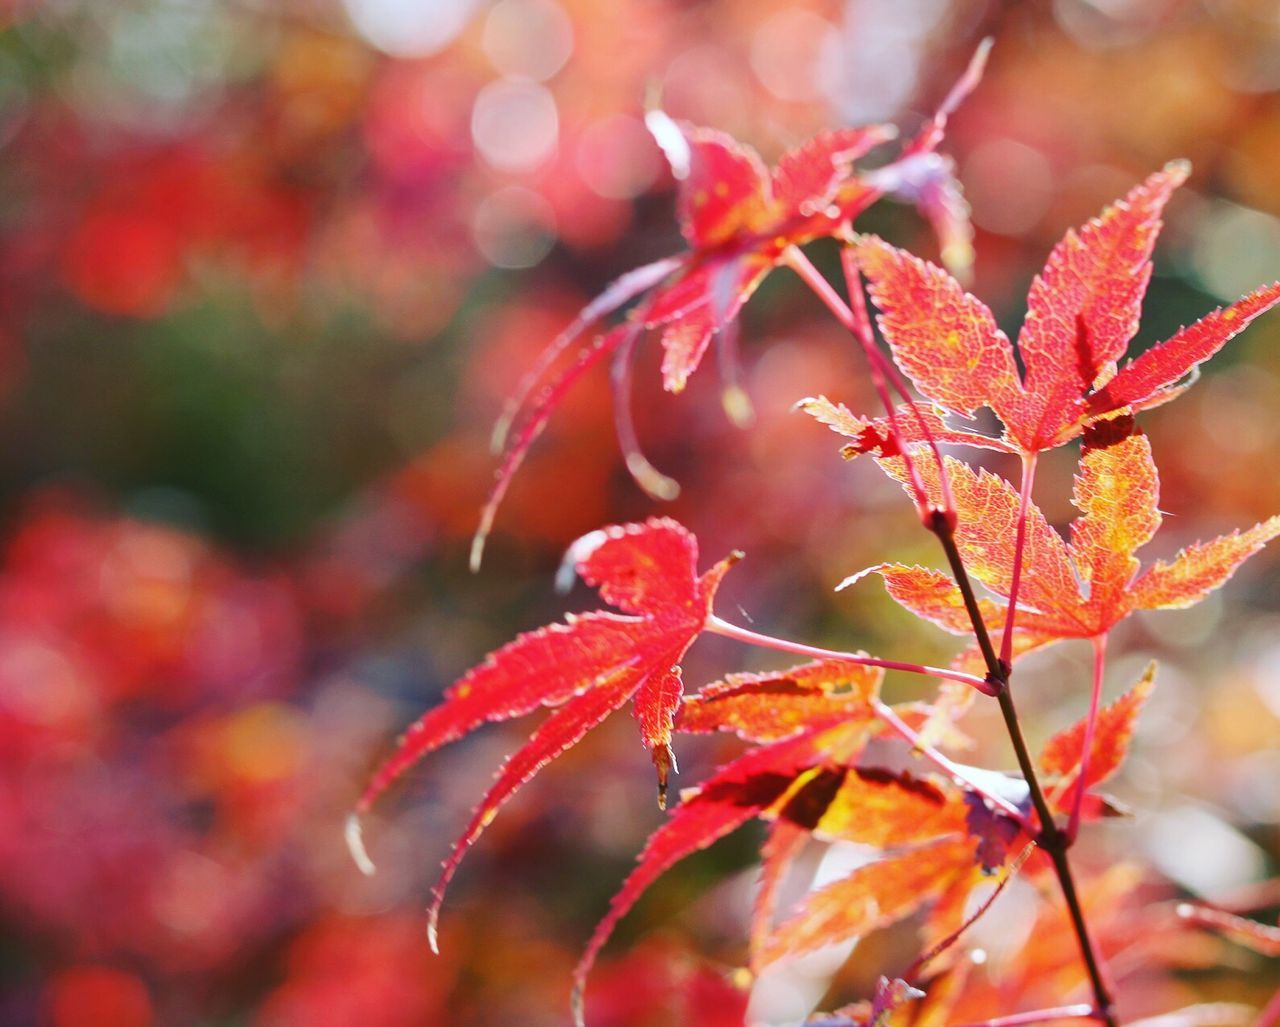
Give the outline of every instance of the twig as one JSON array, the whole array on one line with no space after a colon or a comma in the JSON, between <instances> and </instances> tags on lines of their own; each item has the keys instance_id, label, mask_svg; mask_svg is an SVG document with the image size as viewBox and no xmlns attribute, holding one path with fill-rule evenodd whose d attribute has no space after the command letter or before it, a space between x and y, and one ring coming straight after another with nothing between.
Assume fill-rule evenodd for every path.
<instances>
[{"instance_id":1,"label":"twig","mask_svg":"<svg viewBox=\"0 0 1280 1027\"><path fill-rule=\"evenodd\" d=\"M989 682L974 675L955 670L899 661L886 660L853 653L829 650L758 633L723 620L713 614L706 622L706 630L748 644L823 660L836 660L867 666L937 677L967 684L988 695L995 695L994 690Z\"/></svg>"},{"instance_id":2,"label":"twig","mask_svg":"<svg viewBox=\"0 0 1280 1027\"><path fill-rule=\"evenodd\" d=\"M1034 485L1037 457L1036 452L1022 456L1022 475L1011 585L1005 622L1003 630L1000 657L1003 664L1012 665L1012 648L1021 575L1026 539L1027 519L1031 495Z\"/></svg>"}]
</instances>

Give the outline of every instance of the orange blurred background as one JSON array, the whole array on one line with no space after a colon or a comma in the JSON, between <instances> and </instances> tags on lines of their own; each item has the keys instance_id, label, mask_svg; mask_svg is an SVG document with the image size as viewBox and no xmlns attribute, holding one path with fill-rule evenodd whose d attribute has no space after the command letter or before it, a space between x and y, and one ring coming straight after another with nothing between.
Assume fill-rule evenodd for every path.
<instances>
[{"instance_id":1,"label":"orange blurred background","mask_svg":"<svg viewBox=\"0 0 1280 1027\"><path fill-rule=\"evenodd\" d=\"M1138 346L1280 274L1280 16L1272 0L848 0L847 4L750 0L120 0L7 0L0 16L0 1022L68 1027L563 1024L576 954L654 826L651 765L624 723L603 728L511 803L471 855L444 909L441 957L428 953L421 909L437 863L522 726L495 729L430 758L366 829L381 873L362 879L342 846L341 824L373 763L453 678L512 635L594 602L585 590L558 598L550 581L566 544L604 524L667 511L698 532L706 559L740 547L749 557L721 592L721 606L779 636L937 663L957 648L867 588L832 594L847 573L883 559L937 562L896 487L839 458L833 436L789 408L819 391L866 412L875 407L853 347L793 276L774 274L747 308L741 338L757 423L745 432L726 424L709 371L677 399L662 393L652 343L636 369L636 418L647 452L685 491L660 509L631 483L615 447L607 378L597 375L572 393L512 487L480 575L466 573L467 546L492 475L488 430L524 368L587 299L625 269L680 249L669 172L641 122L648 97L678 117L726 130L771 157L825 126L889 120L910 131L939 100L985 34L997 40L985 80L954 118L943 150L955 157L978 231L975 289L1012 333L1030 280L1055 239L1171 158L1191 158L1195 175L1171 207ZM1263 556L1203 607L1131 624L1114 643L1109 692L1129 686L1153 655L1162 674L1120 793L1139 813L1091 838L1083 862L1146 861L1158 894L1218 898L1276 874L1280 845L1280 598L1274 556ZM1270 317L1228 348L1187 398L1145 417L1162 475L1170 548L1280 512L1280 318ZM756 839L740 836L678 867L628 919L593 985L593 1023L617 1026L735 1022L722 969L741 963ZM1240 949L1224 949L1195 971L1154 969L1125 994L1128 1017L1203 997L1262 1002L1280 974ZM1024 704L1035 740L1081 715L1088 687L1087 654L1070 648L1027 665ZM931 234L911 209L882 202L858 224L936 260ZM691 686L763 659L716 639L698 644L685 668ZM1047 461L1039 494L1052 521L1069 520L1070 452ZM874 949L838 974L830 995L847 1002L881 972ZM1008 766L996 722L978 712L971 761ZM686 786L730 749L696 738L680 752Z\"/></svg>"}]
</instances>

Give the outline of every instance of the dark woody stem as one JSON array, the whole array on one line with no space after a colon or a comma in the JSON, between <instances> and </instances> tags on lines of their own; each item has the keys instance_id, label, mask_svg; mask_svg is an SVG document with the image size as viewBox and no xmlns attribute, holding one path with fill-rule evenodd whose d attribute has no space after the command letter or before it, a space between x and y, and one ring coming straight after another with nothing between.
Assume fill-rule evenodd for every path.
<instances>
[{"instance_id":1,"label":"dark woody stem","mask_svg":"<svg viewBox=\"0 0 1280 1027\"><path fill-rule=\"evenodd\" d=\"M928 527L939 538L961 593L988 671L988 680L997 687L997 700L1022 774L1028 786L1030 798L1040 822L1040 832L1035 841L1050 858L1060 885L1094 995L1096 1019L1109 1027L1116 1027L1113 1000L1103 973L1101 961L1087 927L1067 855L1072 839L1057 825L1043 792L1021 728L1013 698L1009 687L1011 667L998 658L985 623L982 618L970 579L955 541L954 530L944 516L936 516Z\"/></svg>"}]
</instances>

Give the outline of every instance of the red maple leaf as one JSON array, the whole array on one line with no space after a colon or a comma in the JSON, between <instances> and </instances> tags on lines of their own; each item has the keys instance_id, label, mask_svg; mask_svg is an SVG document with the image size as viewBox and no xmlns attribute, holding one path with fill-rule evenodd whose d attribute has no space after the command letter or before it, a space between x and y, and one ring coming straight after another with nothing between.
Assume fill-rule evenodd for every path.
<instances>
[{"instance_id":1,"label":"red maple leaf","mask_svg":"<svg viewBox=\"0 0 1280 1027\"><path fill-rule=\"evenodd\" d=\"M358 863L368 872L373 868L361 848L359 819L390 784L423 756L485 724L525 715L542 706L554 708L521 749L508 758L446 861L429 907L429 932L434 948L436 920L447 884L464 855L504 803L525 782L631 698L644 744L657 767L660 803L665 800L667 774L673 760L670 746L673 720L682 698L679 661L706 624L719 582L736 557L730 557L698 576L696 539L680 525L666 518L606 529L581 539L570 553L580 577L598 588L603 598L624 613L598 612L569 616L566 621L525 634L490 655L447 690L443 701L410 727L359 798L347 835Z\"/></svg>"},{"instance_id":2,"label":"red maple leaf","mask_svg":"<svg viewBox=\"0 0 1280 1027\"><path fill-rule=\"evenodd\" d=\"M994 411L1005 427L999 440L963 429L934 428L936 439L1029 454L1055 447L1077 436L1091 420L1119 410L1135 411L1164 403L1181 392L1178 384L1260 314L1280 301L1280 282L1261 288L1228 308L1216 310L1116 370L1137 328L1164 205L1190 170L1185 162L1173 162L1133 189L1127 196L1060 241L1030 288L1026 318L1016 347L1026 373L1020 374L1011 342L999 328L989 309L943 270L873 236L854 239L855 261L870 283L870 293L879 311L877 320L897 364L923 395L944 411L969 417L984 406ZM888 434L883 420L860 420L819 402L811 412L838 431L854 437L853 451L893 455L884 447ZM925 436L917 421L900 418L904 442L922 441Z\"/></svg>"},{"instance_id":3,"label":"red maple leaf","mask_svg":"<svg viewBox=\"0 0 1280 1027\"><path fill-rule=\"evenodd\" d=\"M730 731L759 744L720 769L699 787L685 790L671 818L653 834L592 937L574 975L574 1013L582 1024L584 984L596 957L617 924L651 884L671 866L757 817L770 823L751 931L752 965L757 969L785 955L803 952L893 923L937 896L964 887L959 906L982 875L969 873L978 863L966 789L949 780L862 764L866 743L887 729L877 710L881 670L829 660L769 673L732 675L703 689L684 703L675 724L678 731ZM889 855L814 893L798 912L775 929L773 922L779 884L810 837L844 840L889 850ZM896 708L905 716L918 720L928 712L913 704Z\"/></svg>"},{"instance_id":4,"label":"red maple leaf","mask_svg":"<svg viewBox=\"0 0 1280 1027\"><path fill-rule=\"evenodd\" d=\"M1033 504L1028 511L1013 653L1017 655L1063 639L1097 639L1134 611L1189 607L1226 582L1240 565L1280 532L1280 515L1247 529L1186 547L1171 561L1160 561L1141 570L1136 552L1153 538L1163 519L1158 509L1159 483L1147 438L1134 433L1108 445L1084 447L1072 499L1080 514L1071 525L1069 544L1056 532ZM983 617L994 634L1005 624L1005 602L1012 588L1019 507L1019 494L1002 478L949 457L945 459L959 518L954 540L970 573L994 595L980 603ZM971 634L972 627L960 592L950 577L928 568L886 564L868 569L881 575L891 596L907 609L955 634ZM941 496L937 466L931 460L917 463L932 501ZM905 486L906 478L900 458L886 458L880 463Z\"/></svg>"},{"instance_id":5,"label":"red maple leaf","mask_svg":"<svg viewBox=\"0 0 1280 1027\"><path fill-rule=\"evenodd\" d=\"M630 271L611 284L542 352L510 398L494 432L494 448L504 454L473 545L472 566L478 566L497 508L516 469L567 390L598 361L615 353L614 382L618 434L630 471L640 485L657 498L673 498L679 486L654 468L638 449L629 413L630 367L635 344L645 329L662 328L664 387L673 394L682 391L716 334L733 346L725 331L764 278L795 248L821 237L843 233L854 218L883 195L896 195L915 203L933 223L943 243L943 256L956 268L968 268L972 255L968 214L949 160L935 153L950 113L978 82L990 46L985 42L936 114L893 162L867 174L854 174L853 162L897 133L890 125L826 131L789 152L770 171L753 149L716 130L676 122L657 110L646 118L677 179L677 216L689 250ZM586 347L557 375L545 380L555 363L585 332L645 293L628 318ZM724 398L727 411L750 412L745 394L729 380ZM514 432L509 431L527 404L524 417Z\"/></svg>"}]
</instances>

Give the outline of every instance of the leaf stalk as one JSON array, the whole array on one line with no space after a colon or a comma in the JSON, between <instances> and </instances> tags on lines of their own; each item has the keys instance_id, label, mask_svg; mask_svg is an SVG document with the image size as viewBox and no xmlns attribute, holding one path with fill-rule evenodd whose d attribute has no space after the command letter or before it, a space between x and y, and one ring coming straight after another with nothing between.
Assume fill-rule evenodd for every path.
<instances>
[{"instance_id":1,"label":"leaf stalk","mask_svg":"<svg viewBox=\"0 0 1280 1027\"><path fill-rule=\"evenodd\" d=\"M1083 737L1081 757L1077 781L1073 793L1071 812L1067 830L1068 844L1074 843L1078 833L1084 796L1088 786L1088 774L1100 705L1107 650L1107 634L1103 633L1093 638L1094 664L1090 703Z\"/></svg>"},{"instance_id":2,"label":"leaf stalk","mask_svg":"<svg viewBox=\"0 0 1280 1027\"><path fill-rule=\"evenodd\" d=\"M1022 457L1022 473L1011 584L1005 623L1002 634L1000 658L1002 663L1011 666L1012 660L1013 634L1016 622L1016 615L1027 532L1027 522L1031 496L1034 486L1038 453L1024 453Z\"/></svg>"}]
</instances>

